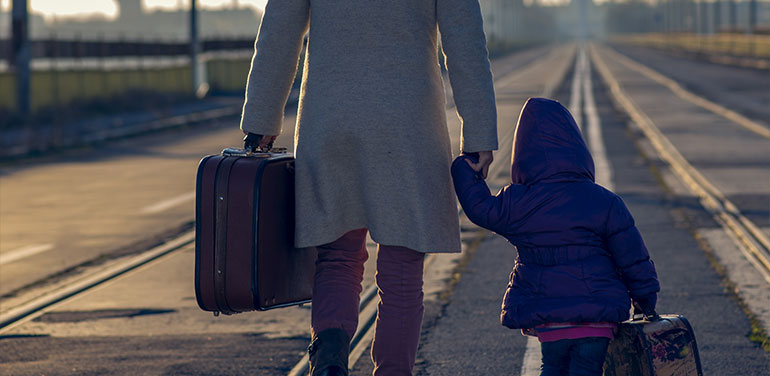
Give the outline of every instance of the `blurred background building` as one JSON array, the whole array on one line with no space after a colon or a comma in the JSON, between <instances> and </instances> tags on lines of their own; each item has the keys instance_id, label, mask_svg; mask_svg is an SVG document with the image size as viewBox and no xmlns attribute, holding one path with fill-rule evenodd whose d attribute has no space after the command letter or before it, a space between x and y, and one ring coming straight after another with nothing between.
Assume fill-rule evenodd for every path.
<instances>
[{"instance_id":1,"label":"blurred background building","mask_svg":"<svg viewBox=\"0 0 770 376\"><path fill-rule=\"evenodd\" d=\"M30 13L30 30L32 38L47 38L53 36L69 38L79 36L84 38L125 39L184 39L188 37L189 1L180 2L175 10L162 8L147 10L142 0L115 0L117 8L116 19L102 15L74 16L70 17L54 16L44 17L40 13ZM244 5L235 0L230 3L215 9L209 8L199 9L199 32L202 38L243 37L256 35L261 17L261 10L249 5ZM10 32L10 12L1 12L0 17L0 36L7 38Z\"/></svg>"},{"instance_id":2,"label":"blurred background building","mask_svg":"<svg viewBox=\"0 0 770 376\"><path fill-rule=\"evenodd\" d=\"M44 15L35 11L29 12L30 66L28 114L19 113L19 82L12 49L11 3L20 0L0 0L0 130L25 124L45 124L88 115L95 110L112 111L162 105L195 99L195 94L243 93L255 36L261 19L261 10L245 0L221 3L217 8L198 8L198 30L200 54L191 54L190 31L190 0L178 0L176 7L149 8L144 0L114 0L115 12L108 15L96 13L61 16ZM728 55L770 60L770 0L561 0L479 0L484 18L489 48L493 55L544 43L559 43L574 39L598 39L615 43L634 43L672 51ZM193 81L191 56L195 56L200 78L206 83L204 92Z\"/></svg>"}]
</instances>

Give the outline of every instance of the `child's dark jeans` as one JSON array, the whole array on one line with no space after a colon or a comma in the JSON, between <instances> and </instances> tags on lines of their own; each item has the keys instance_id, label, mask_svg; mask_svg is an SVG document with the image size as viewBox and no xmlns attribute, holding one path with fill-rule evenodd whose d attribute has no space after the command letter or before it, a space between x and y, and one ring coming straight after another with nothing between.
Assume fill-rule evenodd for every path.
<instances>
[{"instance_id":1,"label":"child's dark jeans","mask_svg":"<svg viewBox=\"0 0 770 376\"><path fill-rule=\"evenodd\" d=\"M603 365L607 351L609 342L609 338L596 337L588 337L577 339L566 339L550 342L545 342L541 343L542 358L542 369L541 376L601 376L603 373Z\"/></svg>"}]
</instances>

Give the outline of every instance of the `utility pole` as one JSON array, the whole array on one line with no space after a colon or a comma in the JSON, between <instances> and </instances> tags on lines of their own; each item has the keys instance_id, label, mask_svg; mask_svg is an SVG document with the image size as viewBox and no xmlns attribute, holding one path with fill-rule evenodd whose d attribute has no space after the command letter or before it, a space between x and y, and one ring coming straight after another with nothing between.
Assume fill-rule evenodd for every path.
<instances>
[{"instance_id":1,"label":"utility pole","mask_svg":"<svg viewBox=\"0 0 770 376\"><path fill-rule=\"evenodd\" d=\"M11 29L12 39L12 50L10 63L13 65L16 75L17 111L25 117L30 114L30 61L29 24L28 5L27 0L12 0L12 22Z\"/></svg>"},{"instance_id":2,"label":"utility pole","mask_svg":"<svg viewBox=\"0 0 770 376\"><path fill-rule=\"evenodd\" d=\"M205 95L205 92L199 92L203 83L201 77L201 73L199 64L200 44L198 32L198 27L197 0L190 0L190 20L189 24L190 48L190 59L193 91L195 95L201 97Z\"/></svg>"},{"instance_id":3,"label":"utility pole","mask_svg":"<svg viewBox=\"0 0 770 376\"><path fill-rule=\"evenodd\" d=\"M682 4L681 0L672 0L674 4L673 5L673 10L674 14L673 19L673 28L675 32L681 32L682 27L683 23Z\"/></svg>"},{"instance_id":4,"label":"utility pole","mask_svg":"<svg viewBox=\"0 0 770 376\"><path fill-rule=\"evenodd\" d=\"M721 0L716 0L714 3L713 8L714 12L713 21L713 32L714 34L718 34L721 28L722 18Z\"/></svg>"},{"instance_id":5,"label":"utility pole","mask_svg":"<svg viewBox=\"0 0 770 376\"><path fill-rule=\"evenodd\" d=\"M701 0L696 0L694 1L695 13L695 21L694 30L696 35L699 36L702 34L702 26L703 22L702 5L703 1Z\"/></svg>"},{"instance_id":6,"label":"utility pole","mask_svg":"<svg viewBox=\"0 0 770 376\"><path fill-rule=\"evenodd\" d=\"M698 34L699 16L698 0L693 0L688 3L688 9L689 19L687 19L688 25L688 31L694 34Z\"/></svg>"},{"instance_id":7,"label":"utility pole","mask_svg":"<svg viewBox=\"0 0 770 376\"><path fill-rule=\"evenodd\" d=\"M689 32L690 22L689 24L690 16L690 0L678 0L679 16L679 31L684 33L685 32Z\"/></svg>"},{"instance_id":8,"label":"utility pole","mask_svg":"<svg viewBox=\"0 0 770 376\"><path fill-rule=\"evenodd\" d=\"M680 20L680 16L681 12L680 11L680 2L677 0L668 0L672 2L672 31L676 32L680 32L679 28L681 24Z\"/></svg>"},{"instance_id":9,"label":"utility pole","mask_svg":"<svg viewBox=\"0 0 770 376\"><path fill-rule=\"evenodd\" d=\"M747 28L747 34L752 35L754 34L757 22L757 0L749 0L749 16ZM750 38L750 55L756 56L757 52L757 38Z\"/></svg>"},{"instance_id":10,"label":"utility pole","mask_svg":"<svg viewBox=\"0 0 770 376\"><path fill-rule=\"evenodd\" d=\"M748 16L748 20L746 32L750 35L753 34L757 23L757 0L749 0Z\"/></svg>"},{"instance_id":11,"label":"utility pole","mask_svg":"<svg viewBox=\"0 0 770 376\"><path fill-rule=\"evenodd\" d=\"M505 5L505 1L497 1L497 15L498 23L497 21L499 39L502 43L506 43L506 26Z\"/></svg>"},{"instance_id":12,"label":"utility pole","mask_svg":"<svg viewBox=\"0 0 770 376\"><path fill-rule=\"evenodd\" d=\"M655 0L654 5L655 5L653 19L654 22L653 31L657 33L662 33L666 31L665 18L666 4L661 0Z\"/></svg>"},{"instance_id":13,"label":"utility pole","mask_svg":"<svg viewBox=\"0 0 770 376\"><path fill-rule=\"evenodd\" d=\"M579 19L579 37L581 42L584 42L587 38L588 34L587 9L587 0L578 0L577 5L578 3Z\"/></svg>"},{"instance_id":14,"label":"utility pole","mask_svg":"<svg viewBox=\"0 0 770 376\"><path fill-rule=\"evenodd\" d=\"M728 6L728 14L730 27L730 31L731 33L736 31L737 29L737 23L736 4L736 0L727 0L729 1Z\"/></svg>"},{"instance_id":15,"label":"utility pole","mask_svg":"<svg viewBox=\"0 0 770 376\"><path fill-rule=\"evenodd\" d=\"M677 5L675 0L666 0L667 3L669 8L668 13L669 20L668 23L668 28L669 32L675 32L676 30L676 7Z\"/></svg>"}]
</instances>

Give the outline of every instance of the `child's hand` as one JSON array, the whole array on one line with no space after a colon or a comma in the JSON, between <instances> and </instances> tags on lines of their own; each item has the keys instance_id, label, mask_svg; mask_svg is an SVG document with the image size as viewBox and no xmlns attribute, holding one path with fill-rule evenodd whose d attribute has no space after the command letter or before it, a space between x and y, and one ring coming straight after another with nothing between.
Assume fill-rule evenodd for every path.
<instances>
[{"instance_id":1,"label":"child's hand","mask_svg":"<svg viewBox=\"0 0 770 376\"><path fill-rule=\"evenodd\" d=\"M466 159L466 161L471 168L475 171L480 173L483 179L487 179L489 167L493 160L493 156L492 151L480 151L482 152L473 153L471 154L476 154L478 162L474 164L470 159Z\"/></svg>"},{"instance_id":2,"label":"child's hand","mask_svg":"<svg viewBox=\"0 0 770 376\"><path fill-rule=\"evenodd\" d=\"M461 155L457 157L453 163L452 172L454 177L455 169L460 169L463 171L468 171L465 165L472 171L474 172L472 176L478 180L484 180L482 173L475 170L473 166L477 164L479 159L478 153L461 153Z\"/></svg>"},{"instance_id":3,"label":"child's hand","mask_svg":"<svg viewBox=\"0 0 770 376\"><path fill-rule=\"evenodd\" d=\"M640 312L649 317L654 317L658 315L655 311L656 300L655 297L647 297L645 298L640 298L636 300L632 300L632 304L634 308L635 312Z\"/></svg>"}]
</instances>

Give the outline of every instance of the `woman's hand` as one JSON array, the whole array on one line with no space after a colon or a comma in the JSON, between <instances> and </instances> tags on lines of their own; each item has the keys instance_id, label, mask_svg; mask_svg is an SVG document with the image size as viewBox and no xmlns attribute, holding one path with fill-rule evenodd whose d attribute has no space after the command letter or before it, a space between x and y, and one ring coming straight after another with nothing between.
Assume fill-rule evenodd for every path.
<instances>
[{"instance_id":1,"label":"woman's hand","mask_svg":"<svg viewBox=\"0 0 770 376\"><path fill-rule=\"evenodd\" d=\"M474 164L471 160L467 159L465 160L471 168L476 172L480 172L483 178L486 179L488 174L489 167L493 160L493 155L492 151L482 151L474 154L478 154L478 162Z\"/></svg>"},{"instance_id":2,"label":"woman's hand","mask_svg":"<svg viewBox=\"0 0 770 376\"><path fill-rule=\"evenodd\" d=\"M243 140L244 142L244 149L254 152L258 148L264 150L269 146L271 147L277 136L269 135L261 135L252 133L244 132L246 135Z\"/></svg>"}]
</instances>

